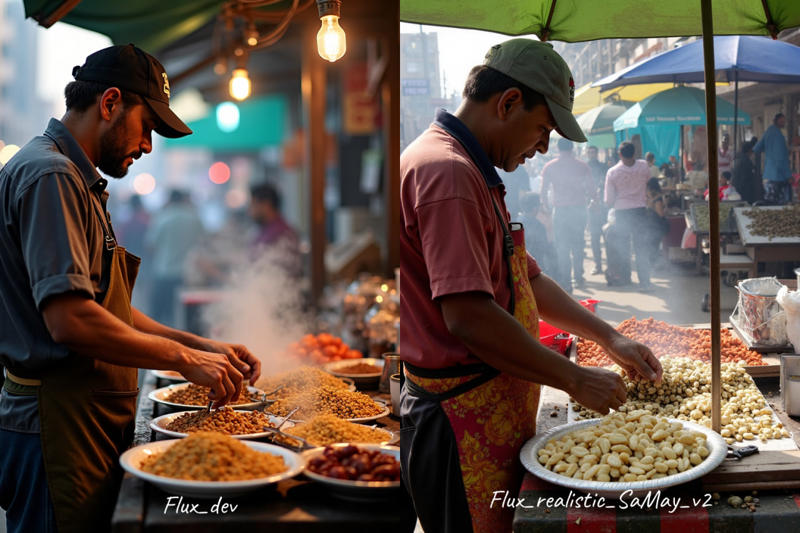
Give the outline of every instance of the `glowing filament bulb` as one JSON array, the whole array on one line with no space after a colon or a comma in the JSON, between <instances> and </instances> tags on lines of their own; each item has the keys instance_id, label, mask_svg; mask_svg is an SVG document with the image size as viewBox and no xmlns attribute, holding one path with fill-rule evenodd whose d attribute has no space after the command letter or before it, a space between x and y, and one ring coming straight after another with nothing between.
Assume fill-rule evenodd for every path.
<instances>
[{"instance_id":1,"label":"glowing filament bulb","mask_svg":"<svg viewBox=\"0 0 800 533\"><path fill-rule=\"evenodd\" d=\"M346 53L346 38L345 33L339 24L339 17L335 15L327 15L321 17L322 25L317 35L318 52L323 59L333 62L341 58Z\"/></svg>"},{"instance_id":2,"label":"glowing filament bulb","mask_svg":"<svg viewBox=\"0 0 800 533\"><path fill-rule=\"evenodd\" d=\"M248 76L247 70L243 68L238 68L233 71L229 86L229 90L231 97L240 101L245 99L251 95L251 82Z\"/></svg>"}]
</instances>

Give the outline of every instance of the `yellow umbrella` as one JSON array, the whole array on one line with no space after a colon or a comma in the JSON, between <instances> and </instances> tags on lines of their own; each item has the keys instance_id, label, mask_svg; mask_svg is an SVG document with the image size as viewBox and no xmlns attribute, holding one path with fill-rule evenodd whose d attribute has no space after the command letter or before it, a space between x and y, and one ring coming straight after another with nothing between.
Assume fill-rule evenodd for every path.
<instances>
[{"instance_id":1,"label":"yellow umbrella","mask_svg":"<svg viewBox=\"0 0 800 533\"><path fill-rule=\"evenodd\" d=\"M601 93L599 87L591 87L591 84L587 84L576 90L573 108L573 113L577 115L588 111L605 103L608 98L614 98L618 100L632 102L638 102L653 94L672 88L675 85L671 83L655 83L651 84L631 85L618 87Z\"/></svg>"}]
</instances>

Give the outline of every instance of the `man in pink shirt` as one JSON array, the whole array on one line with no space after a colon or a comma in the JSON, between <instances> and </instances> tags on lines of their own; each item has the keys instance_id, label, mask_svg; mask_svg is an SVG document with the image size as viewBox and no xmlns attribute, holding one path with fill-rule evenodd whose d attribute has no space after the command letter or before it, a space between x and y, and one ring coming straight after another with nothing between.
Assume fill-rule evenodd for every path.
<instances>
[{"instance_id":1,"label":"man in pink shirt","mask_svg":"<svg viewBox=\"0 0 800 533\"><path fill-rule=\"evenodd\" d=\"M587 207L592 196L594 187L590 169L587 164L574 157L572 141L562 138L557 143L559 156L545 165L542 172L543 179L542 190L543 203L547 209L547 193L552 187L553 220L555 239L554 245L557 257L556 281L568 292L572 292L573 280L576 287L581 288L585 287L583 268L585 241L584 235L587 221Z\"/></svg>"},{"instance_id":2,"label":"man in pink shirt","mask_svg":"<svg viewBox=\"0 0 800 533\"><path fill-rule=\"evenodd\" d=\"M636 256L636 266L640 290L651 290L649 260L647 250L647 233L639 230L646 224L646 185L651 176L647 163L641 159L635 159L635 148L632 143L625 141L619 145L620 161L607 171L605 189L605 203L614 210L614 223L610 225L606 235L608 264L606 275L608 285L625 285L630 283L631 263L631 240Z\"/></svg>"},{"instance_id":3,"label":"man in pink shirt","mask_svg":"<svg viewBox=\"0 0 800 533\"><path fill-rule=\"evenodd\" d=\"M401 393L401 456L403 480L412 497L421 524L425 531L450 533L511 531L513 510L492 504L493 490L517 493L522 475L518 449L535 431L539 383L565 390L582 403L604 414L625 402L625 387L618 375L602 368L580 367L538 342L538 315L550 323L600 343L616 362L645 379L660 380L661 367L648 348L627 338L581 306L539 269L534 259L525 253L521 228L511 222L504 200L505 188L494 167L510 172L538 152L547 152L550 131L557 128L563 136L582 142L586 139L571 113L575 85L565 61L548 44L528 39L512 39L489 49L483 65L472 68L465 85L463 102L454 115L440 109L433 124L401 154L401 324L399 352L405 363Z\"/></svg>"}]
</instances>

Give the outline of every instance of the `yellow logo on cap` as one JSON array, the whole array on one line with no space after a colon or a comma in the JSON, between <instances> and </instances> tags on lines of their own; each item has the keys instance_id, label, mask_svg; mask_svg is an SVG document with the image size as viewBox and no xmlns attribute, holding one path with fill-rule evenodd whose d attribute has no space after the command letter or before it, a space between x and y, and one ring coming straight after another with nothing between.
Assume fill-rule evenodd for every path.
<instances>
[{"instance_id":1,"label":"yellow logo on cap","mask_svg":"<svg viewBox=\"0 0 800 533\"><path fill-rule=\"evenodd\" d=\"M169 97L170 97L170 88L168 78L166 72L162 72L162 76L164 80L163 90L165 94Z\"/></svg>"}]
</instances>

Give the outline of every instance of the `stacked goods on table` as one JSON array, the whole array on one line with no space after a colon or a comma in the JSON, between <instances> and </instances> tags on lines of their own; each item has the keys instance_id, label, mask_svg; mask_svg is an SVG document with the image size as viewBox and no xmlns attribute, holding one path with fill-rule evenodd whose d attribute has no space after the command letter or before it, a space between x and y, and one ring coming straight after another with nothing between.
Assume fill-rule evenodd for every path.
<instances>
[{"instance_id":1,"label":"stacked goods on table","mask_svg":"<svg viewBox=\"0 0 800 533\"><path fill-rule=\"evenodd\" d=\"M271 404L267 410L272 414L278 416L286 416L296 408L299 408L292 417L298 420L308 420L319 414L331 414L343 419L358 419L374 417L381 414L385 409L383 405L379 404L363 393L323 385L309 390L301 390L278 400Z\"/></svg>"},{"instance_id":2,"label":"stacked goods on table","mask_svg":"<svg viewBox=\"0 0 800 533\"><path fill-rule=\"evenodd\" d=\"M166 425L165 429L180 433L191 433L201 431L211 431L231 435L245 435L263 432L264 427L275 427L267 415L259 411L237 411L224 407L219 409L208 412L204 410L184 413Z\"/></svg>"},{"instance_id":3,"label":"stacked goods on table","mask_svg":"<svg viewBox=\"0 0 800 533\"><path fill-rule=\"evenodd\" d=\"M770 239L782 237L800 237L800 206L788 206L780 209L763 209L755 208L743 211L743 214L749 218L750 222L747 227L752 236L764 236Z\"/></svg>"},{"instance_id":4,"label":"stacked goods on table","mask_svg":"<svg viewBox=\"0 0 800 533\"><path fill-rule=\"evenodd\" d=\"M339 361L345 359L357 359L362 357L362 353L357 350L353 350L338 337L327 333L321 333L318 335L306 334L299 342L295 342L289 345L289 354L303 361L318 364L322 364L334 361Z\"/></svg>"},{"instance_id":5,"label":"stacked goods on table","mask_svg":"<svg viewBox=\"0 0 800 533\"><path fill-rule=\"evenodd\" d=\"M710 217L708 204L704 203L692 204L692 209L694 213L695 222L697 231L705 233L709 232L710 226ZM719 206L719 220L721 228L726 225L734 206L726 203L721 203Z\"/></svg>"},{"instance_id":6,"label":"stacked goods on table","mask_svg":"<svg viewBox=\"0 0 800 533\"><path fill-rule=\"evenodd\" d=\"M660 386L645 380L628 378L619 367L612 368L622 375L627 387L627 402L618 410L624 413L645 410L655 415L690 421L711 428L711 370L709 365L695 359L683 358L663 358L661 362L663 369L663 378ZM774 420L772 412L742 362L736 363L722 363L721 368L721 388L722 394L721 417L721 435L728 444L759 439L764 442L770 439L788 438L790 434L781 423ZM573 410L578 412L578 418L595 418L601 416L573 401Z\"/></svg>"},{"instance_id":7,"label":"stacked goods on table","mask_svg":"<svg viewBox=\"0 0 800 533\"><path fill-rule=\"evenodd\" d=\"M291 370L263 378L258 382L259 388L269 392L270 399L280 399L292 396L302 391L306 391L322 387L337 389L348 389L348 384L324 371L310 366L302 366Z\"/></svg>"},{"instance_id":8,"label":"stacked goods on table","mask_svg":"<svg viewBox=\"0 0 800 533\"><path fill-rule=\"evenodd\" d=\"M142 471L155 475L197 481L228 481L254 479L272 476L289 470L283 458L272 454L259 452L228 436L212 432L197 432L184 439L177 441L166 450L148 457L139 465Z\"/></svg>"},{"instance_id":9,"label":"stacked goods on table","mask_svg":"<svg viewBox=\"0 0 800 533\"><path fill-rule=\"evenodd\" d=\"M209 399L210 388L191 383L184 387L178 388L171 392L163 398L164 401L176 404L196 406L204 406L208 403ZM228 405L233 405L248 404L261 401L259 395L246 390L243 386L239 397L230 401Z\"/></svg>"},{"instance_id":10,"label":"stacked goods on table","mask_svg":"<svg viewBox=\"0 0 800 533\"><path fill-rule=\"evenodd\" d=\"M706 435L698 431L685 430L681 423L654 416L644 409L607 415L600 424L568 433L557 440L553 439L538 451L538 460L545 468L563 476L578 479L605 482L631 482L662 478L684 472L701 463L710 453L706 445Z\"/></svg>"},{"instance_id":11,"label":"stacked goods on table","mask_svg":"<svg viewBox=\"0 0 800 533\"><path fill-rule=\"evenodd\" d=\"M293 427L285 429L284 433L301 437L314 446L325 446L336 443L360 442L365 443L385 443L391 440L392 434L384 430L370 427L342 420L331 414L322 414L314 417L307 422L298 424ZM275 439L284 442L289 439L280 438ZM293 441L291 445L297 445Z\"/></svg>"},{"instance_id":12,"label":"stacked goods on table","mask_svg":"<svg viewBox=\"0 0 800 533\"><path fill-rule=\"evenodd\" d=\"M711 331L674 326L652 318L638 320L634 317L621 322L616 328L620 333L649 347L656 357L660 358L676 354L706 362L710 361L711 345ZM724 328L721 332L720 354L722 362L745 362L747 366L765 366L760 353L748 349L742 341L735 337ZM580 340L577 349L577 363L584 366L605 366L612 365L613 361L599 345L592 341Z\"/></svg>"}]
</instances>

